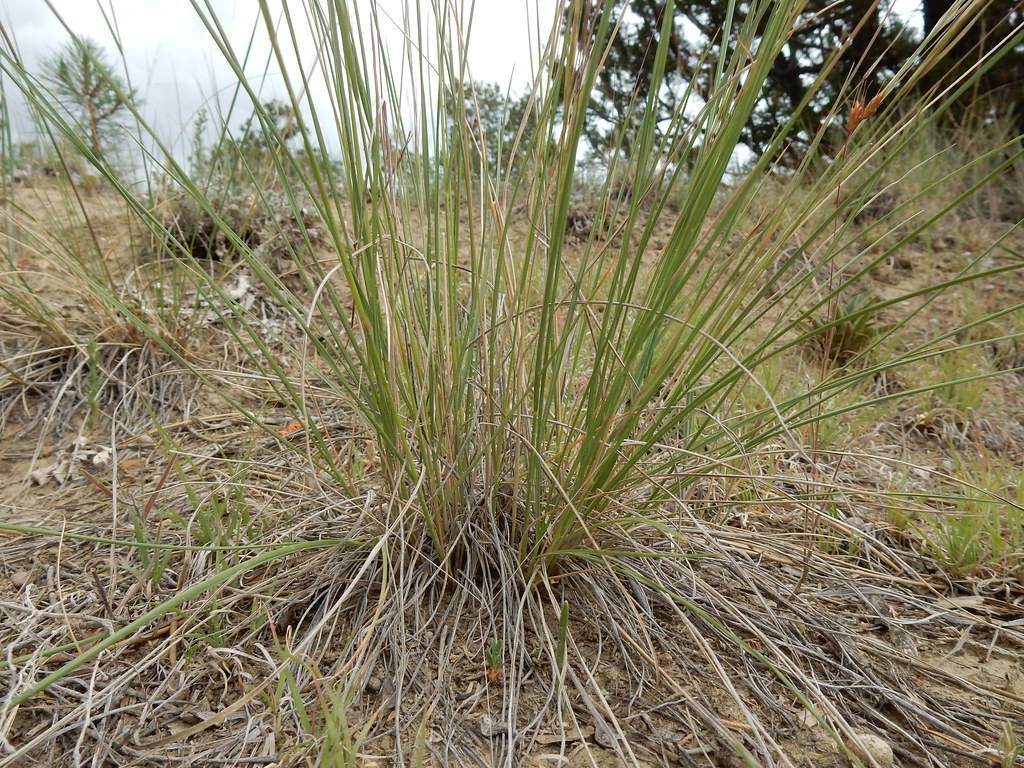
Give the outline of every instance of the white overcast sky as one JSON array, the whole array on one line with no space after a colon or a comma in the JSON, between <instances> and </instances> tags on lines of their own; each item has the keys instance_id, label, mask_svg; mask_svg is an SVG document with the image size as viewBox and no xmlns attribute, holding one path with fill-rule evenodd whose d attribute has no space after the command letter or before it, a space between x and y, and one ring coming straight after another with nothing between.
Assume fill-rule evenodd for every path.
<instances>
[{"instance_id":1,"label":"white overcast sky","mask_svg":"<svg viewBox=\"0 0 1024 768\"><path fill-rule=\"evenodd\" d=\"M107 18L115 21L123 46L124 62L133 83L145 100L145 114L164 138L180 148L199 107L217 94L229 94L235 79L187 0L51 0L54 8L77 34L95 38L113 51L112 36L100 8L106 9ZM535 41L538 22L548 29L558 0L476 0L468 58L474 79L522 85L531 73L531 38ZM45 0L0 0L0 20L15 40L30 71L68 39L68 34ZM258 12L256 0L209 0L238 49L244 49ZM25 138L32 130L17 99L10 97L15 132ZM896 12L909 19L915 15L920 0L896 0ZM399 19L404 0L379 0L379 5ZM271 75L265 82L266 97L280 95L280 86ZM255 58L251 74L258 76L263 72L267 48L262 46L263 55ZM297 14L301 3L296 0L287 0ZM427 0L420 0L424 7L431 5Z\"/></svg>"}]
</instances>

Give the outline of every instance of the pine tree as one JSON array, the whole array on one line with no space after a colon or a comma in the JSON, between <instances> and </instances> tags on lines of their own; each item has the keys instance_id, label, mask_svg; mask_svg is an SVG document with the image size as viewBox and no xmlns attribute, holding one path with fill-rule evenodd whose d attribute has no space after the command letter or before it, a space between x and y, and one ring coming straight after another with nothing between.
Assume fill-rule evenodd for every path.
<instances>
[{"instance_id":1,"label":"pine tree","mask_svg":"<svg viewBox=\"0 0 1024 768\"><path fill-rule=\"evenodd\" d=\"M73 38L61 50L43 64L43 78L63 105L81 125L93 153L100 156L108 143L113 129L138 101L137 95L114 70L100 44L88 38Z\"/></svg>"},{"instance_id":2,"label":"pine tree","mask_svg":"<svg viewBox=\"0 0 1024 768\"><path fill-rule=\"evenodd\" d=\"M790 138L790 147L797 153L815 135L839 96L857 91L868 95L911 54L914 42L889 11L889 4L875 0L847 0L843 2L810 0L793 35L775 61L760 103L745 130L744 141L755 154L763 151L778 129L807 97L810 101L802 122ZM614 5L612 22L621 26L598 82L591 108L595 117L586 137L597 150L606 150L613 144L620 126L625 126L622 150L628 153L632 109L642 109L650 91L653 58L660 36L666 0L638 0ZM695 78L694 95L709 92L716 56L704 56L722 43L718 31L727 28L729 0L702 0L698 2L677 2L671 32L669 70L658 96L664 122L677 112L688 84ZM808 90L823 64L835 50L842 54L821 88L811 95ZM751 2L737 2L728 40L732 44L751 9Z\"/></svg>"}]
</instances>

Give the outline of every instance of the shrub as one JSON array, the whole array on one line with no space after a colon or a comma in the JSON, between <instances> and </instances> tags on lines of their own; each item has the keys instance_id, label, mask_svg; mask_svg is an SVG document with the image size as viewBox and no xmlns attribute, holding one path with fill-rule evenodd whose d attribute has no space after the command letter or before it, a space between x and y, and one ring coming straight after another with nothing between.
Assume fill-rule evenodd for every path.
<instances>
[{"instance_id":1,"label":"shrub","mask_svg":"<svg viewBox=\"0 0 1024 768\"><path fill-rule=\"evenodd\" d=\"M324 244L323 224L312 207L301 206L293 210L283 192L273 191L257 194L253 191L228 189L220 193L212 193L208 201L209 207L201 206L189 195L176 194L156 206L163 226L159 232L161 249L177 257L183 250L191 258L199 260L228 260L238 256L239 248L244 248L264 259L269 267L279 273L285 270L298 249L306 250Z\"/></svg>"}]
</instances>

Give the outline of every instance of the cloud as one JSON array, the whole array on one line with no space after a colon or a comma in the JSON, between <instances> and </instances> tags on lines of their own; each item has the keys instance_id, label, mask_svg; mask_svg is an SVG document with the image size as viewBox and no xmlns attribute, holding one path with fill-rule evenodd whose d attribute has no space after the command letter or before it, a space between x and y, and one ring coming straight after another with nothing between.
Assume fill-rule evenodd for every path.
<instances>
[{"instance_id":1,"label":"cloud","mask_svg":"<svg viewBox=\"0 0 1024 768\"><path fill-rule=\"evenodd\" d=\"M56 16L42 0L0 0L0 17L14 38L27 69L34 71L69 38L66 27L102 43L144 99L143 113L164 140L180 149L200 108L227 110L235 91L237 78L191 5L180 0L108 0L102 4L78 0L53 0ZM499 3L488 0L477 3L469 50L470 72L478 79L525 84L537 56L534 30L539 20L549 29L556 1ZM255 2L240 0L213 0L212 8L240 58L249 46L255 28L254 46L244 71L267 98L283 96L279 71L271 59L269 39ZM392 56L401 58L405 45L399 26L417 3L406 4L401 0L382 0L379 5L393 22L381 25ZM23 104L12 98L14 131L21 138L32 136L34 129ZM291 2L288 7L298 28L308 24L303 4ZM246 98L230 122L235 125L248 116L251 106ZM307 64L312 60L312 37L306 28L303 53ZM278 2L270 2L272 18L278 19L282 10ZM326 90L312 96L318 108L326 98Z\"/></svg>"},{"instance_id":2,"label":"cloud","mask_svg":"<svg viewBox=\"0 0 1024 768\"><path fill-rule=\"evenodd\" d=\"M67 27L104 45L145 100L143 114L163 140L183 157L196 114L204 107L214 114L228 109L237 92L237 79L200 17L185 0L52 0L58 19L43 0L0 0L0 18L13 36L29 71L38 71L40 63L68 39ZM471 77L523 89L537 65L539 45L554 21L559 0L476 0L467 53ZM251 0L209 0L230 43L240 58L253 43L244 71L263 99L283 96L280 72L270 53L269 36L259 14L259 5ZM392 65L402 72L401 88L411 94L408 58L411 41L402 34L402 24L414 25L416 8L427 14L432 4L423 0L380 0L375 4L383 11L381 31ZM307 69L315 57L304 3L289 0L287 7L299 32L300 54ZM25 140L35 132L24 104L8 92L15 135ZM918 23L919 0L895 0L894 11L910 23ZM314 85L310 97L318 111L331 112L331 101L323 82ZM243 96L237 103L229 124L236 127L251 113L251 103ZM267 0L275 28L284 37L281 0ZM292 76L298 71L293 56L285 57ZM365 15L371 0L356 0Z\"/></svg>"}]
</instances>

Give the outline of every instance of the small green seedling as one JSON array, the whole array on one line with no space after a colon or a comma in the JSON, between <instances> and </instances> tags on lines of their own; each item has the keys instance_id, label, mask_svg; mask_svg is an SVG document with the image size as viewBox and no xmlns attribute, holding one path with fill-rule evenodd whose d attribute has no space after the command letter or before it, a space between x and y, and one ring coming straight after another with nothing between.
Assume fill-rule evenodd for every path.
<instances>
[{"instance_id":1,"label":"small green seedling","mask_svg":"<svg viewBox=\"0 0 1024 768\"><path fill-rule=\"evenodd\" d=\"M998 745L999 758L1001 768L1011 768L1019 764L1019 760L1024 754L1024 747L1021 743L1010 722L1004 722Z\"/></svg>"},{"instance_id":2,"label":"small green seedling","mask_svg":"<svg viewBox=\"0 0 1024 768\"><path fill-rule=\"evenodd\" d=\"M489 645L485 653L486 671L486 678L489 683L498 683L501 679L503 660L503 645L502 640L498 638L494 638Z\"/></svg>"}]
</instances>

